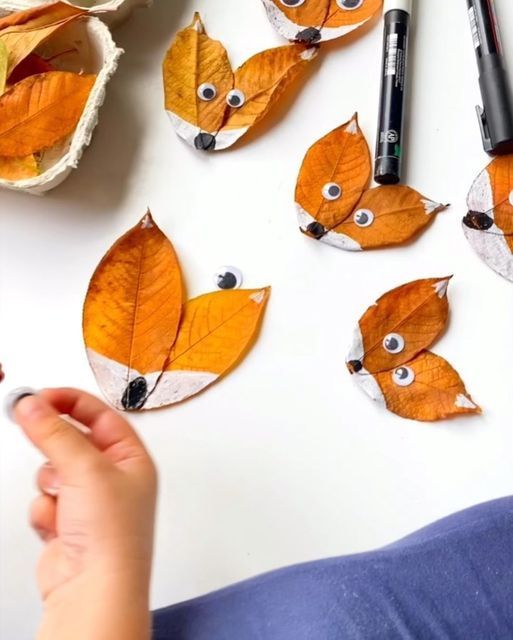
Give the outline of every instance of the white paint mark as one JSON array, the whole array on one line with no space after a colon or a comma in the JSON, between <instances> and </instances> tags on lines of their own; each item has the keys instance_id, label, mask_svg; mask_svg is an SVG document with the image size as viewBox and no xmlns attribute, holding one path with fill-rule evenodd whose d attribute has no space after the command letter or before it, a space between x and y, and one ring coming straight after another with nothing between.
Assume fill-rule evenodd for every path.
<instances>
[{"instance_id":1,"label":"white paint mark","mask_svg":"<svg viewBox=\"0 0 513 640\"><path fill-rule=\"evenodd\" d=\"M363 338L359 324L355 328L353 334L352 342L346 359L346 363L353 361L362 361L364 356L364 351Z\"/></svg>"},{"instance_id":2,"label":"white paint mark","mask_svg":"<svg viewBox=\"0 0 513 640\"><path fill-rule=\"evenodd\" d=\"M356 116L351 119L351 120L345 130L346 132L354 135L357 134L358 130L358 123L357 118Z\"/></svg>"},{"instance_id":3,"label":"white paint mark","mask_svg":"<svg viewBox=\"0 0 513 640\"><path fill-rule=\"evenodd\" d=\"M167 113L174 128L177 134L191 146L194 147L194 142L197 135L203 131L200 128L183 119L174 113L168 110ZM241 137L246 133L249 127L234 129L226 129L219 132L215 135L216 140L215 151L225 149L231 146Z\"/></svg>"},{"instance_id":4,"label":"white paint mark","mask_svg":"<svg viewBox=\"0 0 513 640\"><path fill-rule=\"evenodd\" d=\"M248 131L249 127L242 127L244 128L230 129L224 129L217 133L216 138L216 143L215 150L222 150L230 147Z\"/></svg>"},{"instance_id":5,"label":"white paint mark","mask_svg":"<svg viewBox=\"0 0 513 640\"><path fill-rule=\"evenodd\" d=\"M197 12L194 16L193 24L190 26L194 29L200 34L204 34L205 32L205 28L200 16Z\"/></svg>"},{"instance_id":6,"label":"white paint mark","mask_svg":"<svg viewBox=\"0 0 513 640\"><path fill-rule=\"evenodd\" d=\"M343 250L354 251L361 251L362 247L355 240L344 234L333 231L328 231L325 235L320 238L320 241ZM299 203L296 203L298 221L301 229L306 232L309 225L317 221L303 209Z\"/></svg>"},{"instance_id":7,"label":"white paint mark","mask_svg":"<svg viewBox=\"0 0 513 640\"><path fill-rule=\"evenodd\" d=\"M494 205L492 188L488 171L486 169L481 172L474 182L469 193L467 200L468 209L475 212L488 213L493 219L493 211Z\"/></svg>"},{"instance_id":8,"label":"white paint mark","mask_svg":"<svg viewBox=\"0 0 513 640\"><path fill-rule=\"evenodd\" d=\"M156 225L154 225L150 211L148 211L144 217L141 222L141 225L142 229L150 229L154 227Z\"/></svg>"},{"instance_id":9,"label":"white paint mark","mask_svg":"<svg viewBox=\"0 0 513 640\"><path fill-rule=\"evenodd\" d=\"M476 405L466 396L462 394L458 394L455 401L455 406L462 408L473 409L477 409L477 405Z\"/></svg>"},{"instance_id":10,"label":"white paint mark","mask_svg":"<svg viewBox=\"0 0 513 640\"><path fill-rule=\"evenodd\" d=\"M312 47L307 49L300 54L300 58L305 61L310 61L314 59L318 54L318 47Z\"/></svg>"},{"instance_id":11,"label":"white paint mark","mask_svg":"<svg viewBox=\"0 0 513 640\"><path fill-rule=\"evenodd\" d=\"M512 206L513 206L513 190L512 190L509 196L509 201Z\"/></svg>"},{"instance_id":12,"label":"white paint mark","mask_svg":"<svg viewBox=\"0 0 513 640\"><path fill-rule=\"evenodd\" d=\"M358 386L373 400L386 407L386 403L384 395L375 377L363 368L359 373L352 376Z\"/></svg>"},{"instance_id":13,"label":"white paint mark","mask_svg":"<svg viewBox=\"0 0 513 640\"><path fill-rule=\"evenodd\" d=\"M212 384L218 379L219 375L208 372L176 371L171 371L163 374L156 388L151 394L143 408L148 409L158 408L174 404L182 401L195 395Z\"/></svg>"},{"instance_id":14,"label":"white paint mark","mask_svg":"<svg viewBox=\"0 0 513 640\"><path fill-rule=\"evenodd\" d=\"M463 231L470 244L479 257L493 270L508 280L513 282L513 255L501 230L494 224L488 231L482 231L471 229L463 224Z\"/></svg>"},{"instance_id":15,"label":"white paint mark","mask_svg":"<svg viewBox=\"0 0 513 640\"><path fill-rule=\"evenodd\" d=\"M427 214L431 214L434 212L436 212L444 207L445 206L441 204L427 199L421 199L422 204L423 203L426 213Z\"/></svg>"},{"instance_id":16,"label":"white paint mark","mask_svg":"<svg viewBox=\"0 0 513 640\"><path fill-rule=\"evenodd\" d=\"M267 290L264 289L260 290L260 291L250 295L250 299L254 301L255 303L260 304L263 302L266 296L266 291Z\"/></svg>"},{"instance_id":17,"label":"white paint mark","mask_svg":"<svg viewBox=\"0 0 513 640\"><path fill-rule=\"evenodd\" d=\"M446 295L450 279L446 279L433 284L433 287L435 291L440 299L444 297Z\"/></svg>"}]
</instances>

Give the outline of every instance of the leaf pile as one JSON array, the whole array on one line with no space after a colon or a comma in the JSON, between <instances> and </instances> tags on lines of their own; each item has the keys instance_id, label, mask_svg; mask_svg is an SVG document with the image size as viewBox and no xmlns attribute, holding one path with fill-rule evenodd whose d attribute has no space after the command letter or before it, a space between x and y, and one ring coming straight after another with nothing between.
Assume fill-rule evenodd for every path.
<instances>
[{"instance_id":1,"label":"leaf pile","mask_svg":"<svg viewBox=\"0 0 513 640\"><path fill-rule=\"evenodd\" d=\"M127 410L153 409L182 401L200 392L229 371L244 357L256 336L271 289L217 291L185 302L180 266L172 244L158 227L148 212L140 222L115 243L100 263L91 280L84 306L83 330L89 361L101 388L108 400L118 409Z\"/></svg>"},{"instance_id":2,"label":"leaf pile","mask_svg":"<svg viewBox=\"0 0 513 640\"><path fill-rule=\"evenodd\" d=\"M37 48L48 41L56 32L83 16L85 12L62 2L58 2L11 14L0 19L0 178L14 181L34 177L40 174L40 161L42 153L66 139L76 128L96 79L96 75L88 75L56 70L51 62L38 55Z\"/></svg>"},{"instance_id":3,"label":"leaf pile","mask_svg":"<svg viewBox=\"0 0 513 640\"><path fill-rule=\"evenodd\" d=\"M301 231L310 237L342 249L355 251L399 245L408 242L423 231L446 206L426 198L410 187L401 185L390 185L369 189L371 174L371 160L368 146L355 114L351 120L330 132L311 146L304 159L298 178L295 197Z\"/></svg>"},{"instance_id":4,"label":"leaf pile","mask_svg":"<svg viewBox=\"0 0 513 640\"><path fill-rule=\"evenodd\" d=\"M360 319L346 363L358 383L372 399L384 404L386 408L402 417L422 421L434 421L462 414L478 414L482 411L472 400L458 374L448 362L428 349L444 330L447 322L449 310L447 291L450 277L412 281L386 293L371 306Z\"/></svg>"}]
</instances>

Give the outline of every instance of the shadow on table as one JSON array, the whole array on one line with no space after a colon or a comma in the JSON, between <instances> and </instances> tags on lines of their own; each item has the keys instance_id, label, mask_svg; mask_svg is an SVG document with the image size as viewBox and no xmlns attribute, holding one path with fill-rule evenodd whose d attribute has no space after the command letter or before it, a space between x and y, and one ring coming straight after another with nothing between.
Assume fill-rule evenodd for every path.
<instances>
[{"instance_id":1,"label":"shadow on table","mask_svg":"<svg viewBox=\"0 0 513 640\"><path fill-rule=\"evenodd\" d=\"M94 134L91 146L85 152L79 166L64 183L45 197L60 202L86 203L89 215L105 215L105 209L116 208L123 201L130 182L134 177L132 172L146 128L155 125L137 108L148 89L153 89L157 81L161 85L160 49L163 56L173 36L183 23L187 22L186 9L187 0L156 0L151 8L138 10L127 21L112 33L118 46L125 50L118 70L109 84L105 103L100 109L99 124ZM158 103L153 107L157 118L163 109L163 104Z\"/></svg>"}]
</instances>

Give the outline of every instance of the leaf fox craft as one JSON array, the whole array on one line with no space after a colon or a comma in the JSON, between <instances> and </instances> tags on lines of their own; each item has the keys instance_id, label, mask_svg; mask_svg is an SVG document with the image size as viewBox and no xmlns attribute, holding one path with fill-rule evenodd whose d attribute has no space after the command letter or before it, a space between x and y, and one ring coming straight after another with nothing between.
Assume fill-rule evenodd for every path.
<instances>
[{"instance_id":1,"label":"leaf fox craft","mask_svg":"<svg viewBox=\"0 0 513 640\"><path fill-rule=\"evenodd\" d=\"M223 150L231 146L264 117L283 92L317 54L317 48L298 44L274 48L255 55L233 72L224 46L207 35L199 14L195 14L193 21L190 26L178 33L165 58L163 68L165 95L165 107L177 134L193 147L205 151Z\"/></svg>"}]
</instances>

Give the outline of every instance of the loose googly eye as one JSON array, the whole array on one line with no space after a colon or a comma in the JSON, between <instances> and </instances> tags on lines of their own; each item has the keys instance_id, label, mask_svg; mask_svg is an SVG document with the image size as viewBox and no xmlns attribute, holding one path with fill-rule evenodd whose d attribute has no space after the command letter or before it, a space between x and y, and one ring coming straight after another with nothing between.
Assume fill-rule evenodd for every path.
<instances>
[{"instance_id":1,"label":"loose googly eye","mask_svg":"<svg viewBox=\"0 0 513 640\"><path fill-rule=\"evenodd\" d=\"M294 8L299 6L305 3L306 0L280 0L281 4L285 6L290 8Z\"/></svg>"},{"instance_id":2,"label":"loose googly eye","mask_svg":"<svg viewBox=\"0 0 513 640\"><path fill-rule=\"evenodd\" d=\"M241 108L244 104L246 99L245 95L242 91L237 89L232 89L228 94L226 100L229 106L233 108Z\"/></svg>"},{"instance_id":3,"label":"loose googly eye","mask_svg":"<svg viewBox=\"0 0 513 640\"><path fill-rule=\"evenodd\" d=\"M215 85L208 83L203 83L198 87L197 92L198 97L202 100L208 102L213 100L217 95L217 91Z\"/></svg>"},{"instance_id":4,"label":"loose googly eye","mask_svg":"<svg viewBox=\"0 0 513 640\"><path fill-rule=\"evenodd\" d=\"M342 189L337 183L331 182L324 185L322 189L322 194L325 199L333 201L339 199L342 194Z\"/></svg>"},{"instance_id":5,"label":"loose googly eye","mask_svg":"<svg viewBox=\"0 0 513 640\"><path fill-rule=\"evenodd\" d=\"M225 290L240 288L243 281L243 276L241 271L235 267L231 266L223 266L216 271L214 278L215 283L218 288Z\"/></svg>"},{"instance_id":6,"label":"loose googly eye","mask_svg":"<svg viewBox=\"0 0 513 640\"><path fill-rule=\"evenodd\" d=\"M403 351L405 347L405 343L404 338L399 334L395 333L391 333L384 337L383 343L383 347L388 353L393 354L397 354Z\"/></svg>"},{"instance_id":7,"label":"loose googly eye","mask_svg":"<svg viewBox=\"0 0 513 640\"><path fill-rule=\"evenodd\" d=\"M372 211L365 209L359 209L354 213L353 219L356 225L360 227L368 227L373 224L375 217Z\"/></svg>"},{"instance_id":8,"label":"loose googly eye","mask_svg":"<svg viewBox=\"0 0 513 640\"><path fill-rule=\"evenodd\" d=\"M347 10L353 10L357 9L363 5L364 0L335 0L337 1L337 5L342 9Z\"/></svg>"},{"instance_id":9,"label":"loose googly eye","mask_svg":"<svg viewBox=\"0 0 513 640\"><path fill-rule=\"evenodd\" d=\"M392 374L392 379L395 384L402 387L410 386L415 380L415 373L410 367L404 366L402 367L396 368Z\"/></svg>"}]
</instances>

